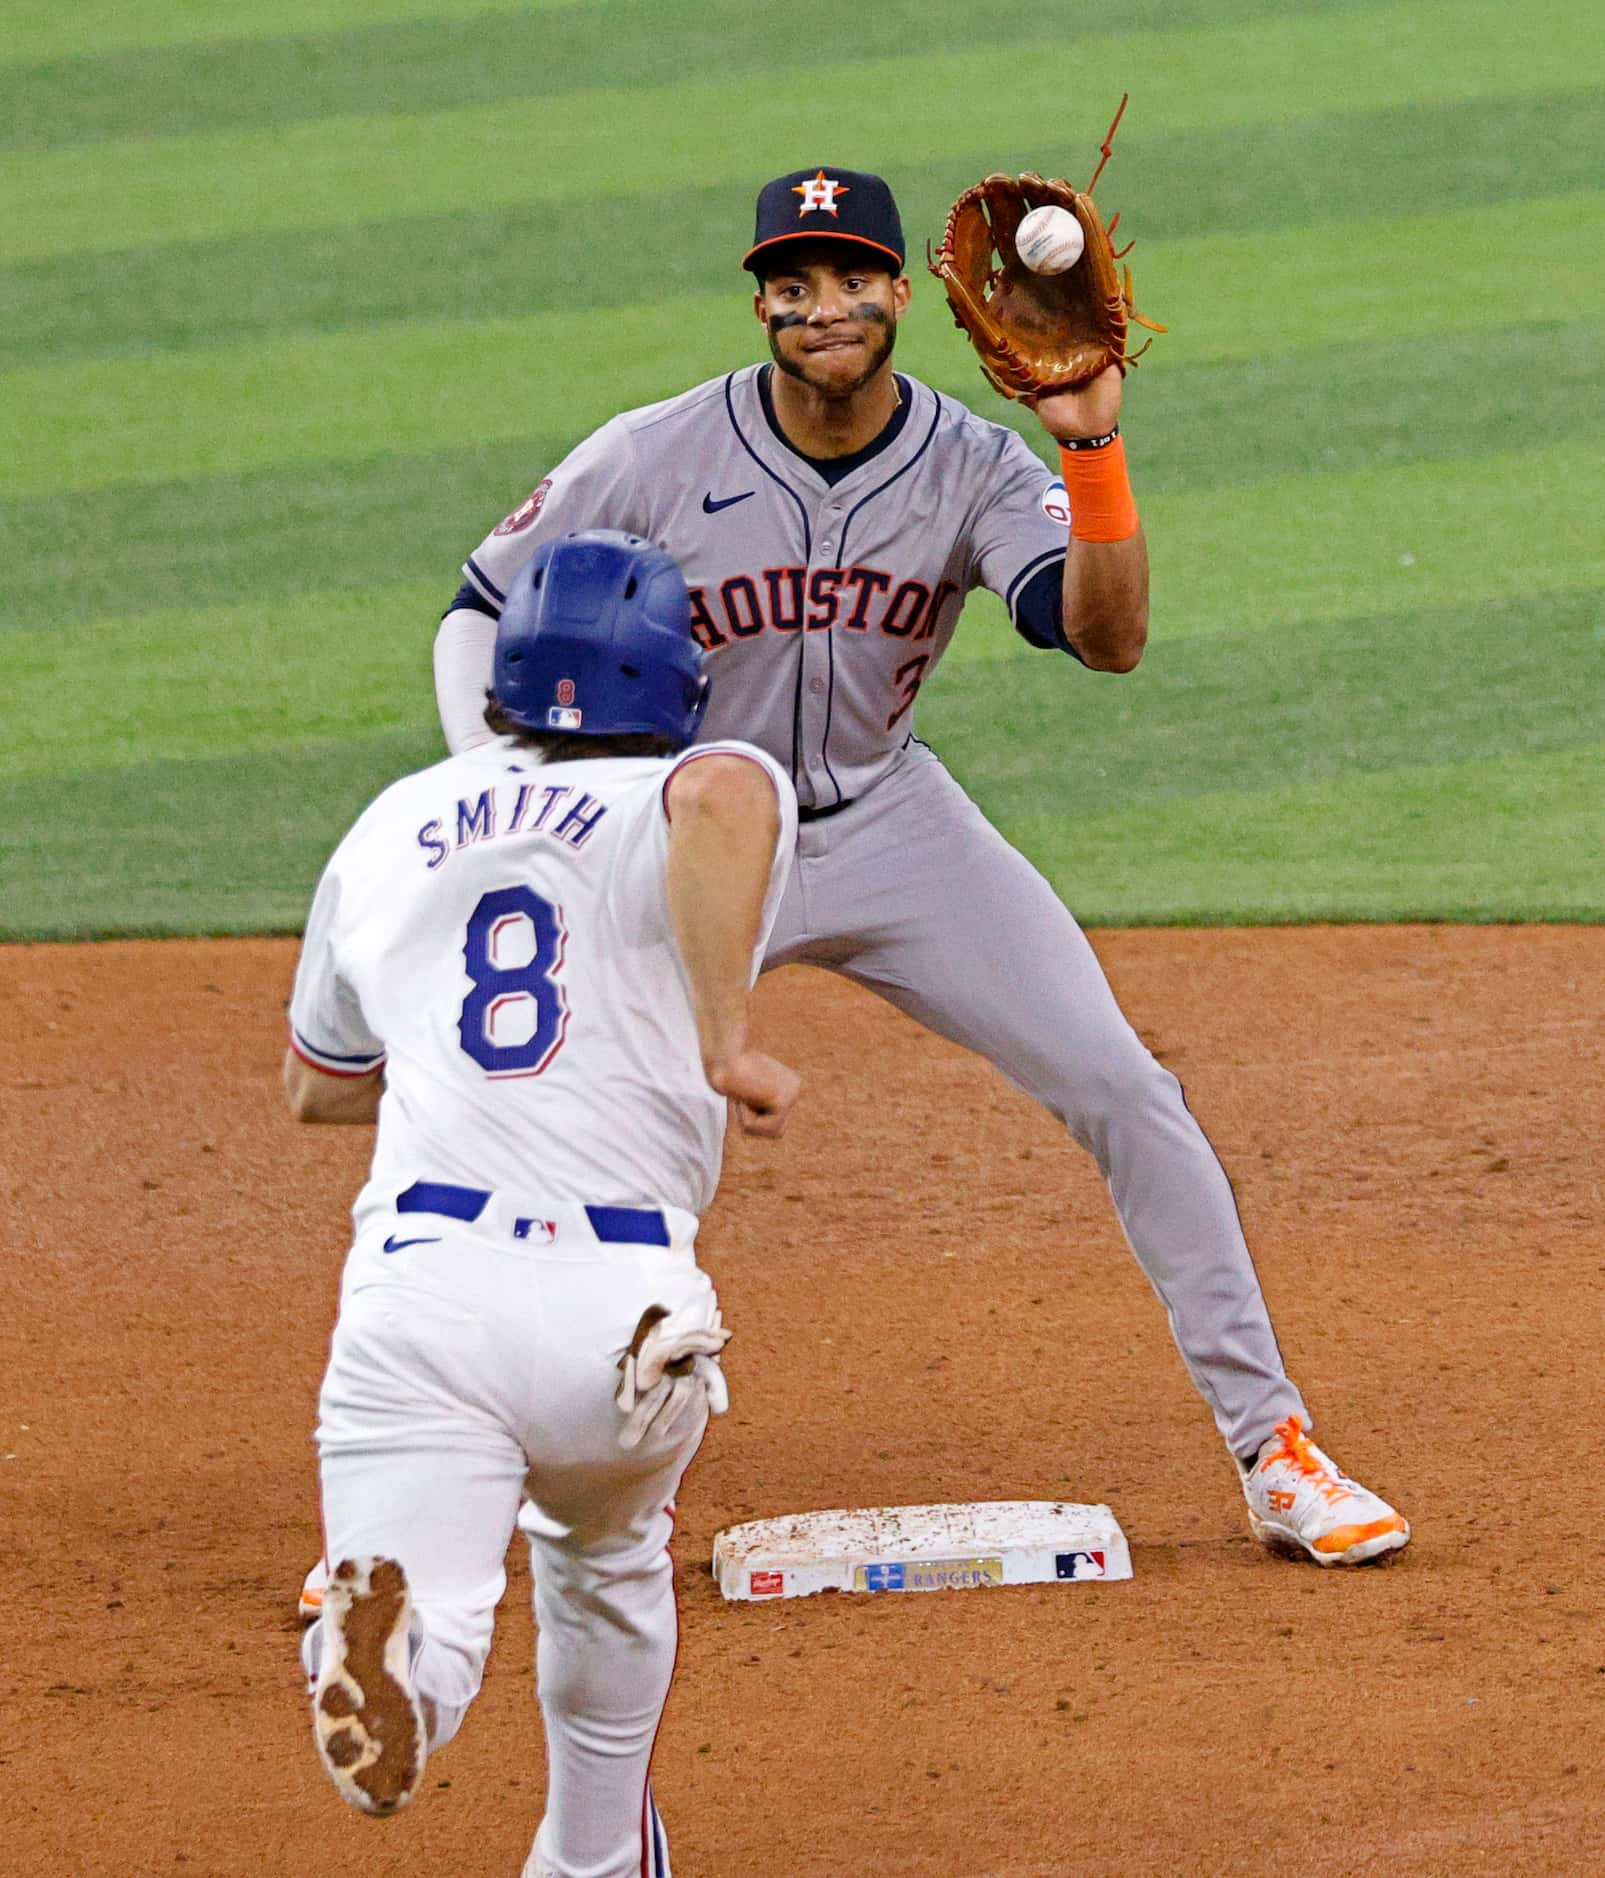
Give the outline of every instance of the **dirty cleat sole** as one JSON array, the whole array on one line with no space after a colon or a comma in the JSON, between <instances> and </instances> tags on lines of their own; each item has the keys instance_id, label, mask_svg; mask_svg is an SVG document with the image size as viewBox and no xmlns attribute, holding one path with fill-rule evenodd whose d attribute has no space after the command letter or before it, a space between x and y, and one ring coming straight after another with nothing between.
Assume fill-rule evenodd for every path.
<instances>
[{"instance_id":1,"label":"dirty cleat sole","mask_svg":"<svg viewBox=\"0 0 1605 1878\"><path fill-rule=\"evenodd\" d=\"M312 1704L314 1734L321 1761L342 1797L362 1811L381 1816L394 1813L408 1802L422 1775L428 1745L423 1715L411 1682L409 1625L411 1601L402 1567L391 1559L360 1558L341 1562L332 1572L323 1599L320 1669Z\"/></svg>"}]
</instances>

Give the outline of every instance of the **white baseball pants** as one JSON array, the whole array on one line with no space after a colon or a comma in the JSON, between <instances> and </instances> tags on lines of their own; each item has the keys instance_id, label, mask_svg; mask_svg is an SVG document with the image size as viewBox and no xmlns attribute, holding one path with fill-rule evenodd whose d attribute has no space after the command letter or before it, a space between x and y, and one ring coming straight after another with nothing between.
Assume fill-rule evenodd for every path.
<instances>
[{"instance_id":1,"label":"white baseball pants","mask_svg":"<svg viewBox=\"0 0 1605 1878\"><path fill-rule=\"evenodd\" d=\"M504 1558L527 1482L537 1638L537 1682L549 1754L546 1810L526 1870L551 1878L669 1878L667 1844L648 1784L653 1742L672 1675L678 1630L669 1547L677 1485L704 1432L706 1414L627 1453L618 1447L617 1362L647 1305L716 1307L712 1283L694 1262L694 1219L667 1208L668 1248L598 1242L581 1208L495 1198L474 1224L415 1212L367 1217L347 1263L317 1426L327 1558L382 1554L402 1562L414 1597L415 1687L432 1710L431 1749L450 1741L478 1690L505 1581ZM514 1236L514 1214L556 1225L551 1244ZM306 1647L310 1667L318 1649L315 1627Z\"/></svg>"}]
</instances>

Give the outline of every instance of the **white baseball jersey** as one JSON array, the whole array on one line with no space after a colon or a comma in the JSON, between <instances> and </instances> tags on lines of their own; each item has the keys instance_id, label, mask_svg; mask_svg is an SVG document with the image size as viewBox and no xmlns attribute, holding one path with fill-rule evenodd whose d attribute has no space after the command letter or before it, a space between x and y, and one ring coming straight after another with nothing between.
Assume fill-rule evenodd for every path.
<instances>
[{"instance_id":1,"label":"white baseball jersey","mask_svg":"<svg viewBox=\"0 0 1605 1878\"><path fill-rule=\"evenodd\" d=\"M417 1178L583 1203L664 1205L698 1216L712 1199L721 1163L726 1105L704 1079L690 995L670 923L663 881L669 839L663 791L676 767L709 751L707 745L674 759L599 759L550 765L505 737L395 782L365 810L329 861L311 909L290 1008L293 1048L319 1070L357 1075L385 1063L386 1082L370 1179L355 1207L357 1223ZM750 745L719 745L757 761L774 780L782 821L753 968L755 973L790 869L796 805L789 779Z\"/></svg>"},{"instance_id":2,"label":"white baseball jersey","mask_svg":"<svg viewBox=\"0 0 1605 1878\"><path fill-rule=\"evenodd\" d=\"M599 525L627 529L666 548L679 562L692 593L693 623L713 685L703 740L738 736L762 747L789 771L804 806L825 807L860 797L892 764L909 739L916 695L949 644L966 594L983 585L1003 597L1022 632L1036 644L1064 644L1018 610L1029 587L1056 597L1070 520L1063 483L1011 429L981 420L956 401L900 374L898 413L871 449L821 469L783 439L766 404L766 367L754 365L612 420L579 445L475 551L463 569L482 606L497 615L514 576L542 539Z\"/></svg>"},{"instance_id":3,"label":"white baseball jersey","mask_svg":"<svg viewBox=\"0 0 1605 1878\"><path fill-rule=\"evenodd\" d=\"M650 1786L652 1747L677 1648L669 1541L677 1486L703 1431L705 1412L621 1448L618 1361L649 1308L705 1330L718 1302L694 1255L697 1218L712 1198L722 1157L726 1103L709 1088L667 901L667 782L679 766L705 755L547 763L507 737L396 782L364 812L332 857L314 899L289 1011L294 1049L331 1074L387 1070L372 1171L361 1195L319 1407L320 1487L328 1556L396 1558L412 1587L411 1677L427 1713L431 1752L452 1738L477 1692L505 1579L503 1563L522 1494L531 1495L541 1699L548 1753L547 1803L527 1869L620 1878L670 1878L666 1836ZM775 785L781 820L753 963L754 976L789 873L796 831L795 795L780 767L749 745L719 745L763 766ZM320 1622L303 1639L303 1663L315 1678L324 1649Z\"/></svg>"}]
</instances>

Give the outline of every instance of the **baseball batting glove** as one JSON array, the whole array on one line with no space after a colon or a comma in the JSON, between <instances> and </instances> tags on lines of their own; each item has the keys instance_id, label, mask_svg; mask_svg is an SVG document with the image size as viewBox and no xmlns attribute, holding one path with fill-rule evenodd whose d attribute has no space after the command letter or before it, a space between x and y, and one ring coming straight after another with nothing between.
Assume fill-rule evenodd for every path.
<instances>
[{"instance_id":1,"label":"baseball batting glove","mask_svg":"<svg viewBox=\"0 0 1605 1878\"><path fill-rule=\"evenodd\" d=\"M665 1437L701 1403L710 1415L723 1414L728 1407L728 1389L717 1357L733 1333L722 1326L722 1314L716 1310L709 1322L688 1311L675 1315L656 1303L644 1311L628 1349L620 1359L621 1380L614 1401L626 1418L617 1436L620 1448L635 1449L651 1428L659 1438Z\"/></svg>"},{"instance_id":2,"label":"baseball batting glove","mask_svg":"<svg viewBox=\"0 0 1605 1878\"><path fill-rule=\"evenodd\" d=\"M957 326L970 337L985 376L1004 397L1024 400L1085 385L1112 364L1123 372L1152 344L1129 350L1129 321L1159 332L1167 330L1136 312L1129 269L1117 265L1130 246L1116 253L1110 235L1119 217L1106 229L1091 196L1126 104L1125 96L1101 148L1104 158L1085 192L1028 171L1017 178L994 172L962 193L950 210L940 248L928 260L930 271L942 280ZM1015 236L1026 213L1043 206L1060 206L1076 217L1085 240L1082 257L1060 274L1034 274L1019 257Z\"/></svg>"}]
</instances>

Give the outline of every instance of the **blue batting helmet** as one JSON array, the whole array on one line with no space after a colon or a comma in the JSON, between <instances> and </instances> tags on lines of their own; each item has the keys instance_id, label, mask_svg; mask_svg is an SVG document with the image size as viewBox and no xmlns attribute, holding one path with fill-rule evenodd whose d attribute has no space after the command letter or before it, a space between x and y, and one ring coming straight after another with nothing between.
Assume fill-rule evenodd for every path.
<instances>
[{"instance_id":1,"label":"blue batting helmet","mask_svg":"<svg viewBox=\"0 0 1605 1878\"><path fill-rule=\"evenodd\" d=\"M491 689L509 717L525 729L596 736L644 733L660 735L683 747L693 739L706 707L708 687L697 646L690 634L690 596L677 564L668 553L639 537L613 529L568 534L543 543L512 583L497 629Z\"/></svg>"}]
</instances>

